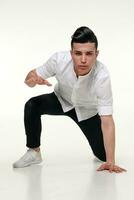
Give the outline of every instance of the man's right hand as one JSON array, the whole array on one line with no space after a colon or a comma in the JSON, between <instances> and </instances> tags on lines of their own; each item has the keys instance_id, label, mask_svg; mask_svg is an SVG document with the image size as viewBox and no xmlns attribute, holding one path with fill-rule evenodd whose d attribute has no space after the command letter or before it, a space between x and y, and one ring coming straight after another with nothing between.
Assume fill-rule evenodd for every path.
<instances>
[{"instance_id":1,"label":"man's right hand","mask_svg":"<svg viewBox=\"0 0 134 200\"><path fill-rule=\"evenodd\" d=\"M43 79L42 77L38 76L35 70L31 70L33 71L30 71L26 77L25 82L29 87L33 87L37 84L42 85L52 86L52 84L48 82L48 81Z\"/></svg>"}]
</instances>

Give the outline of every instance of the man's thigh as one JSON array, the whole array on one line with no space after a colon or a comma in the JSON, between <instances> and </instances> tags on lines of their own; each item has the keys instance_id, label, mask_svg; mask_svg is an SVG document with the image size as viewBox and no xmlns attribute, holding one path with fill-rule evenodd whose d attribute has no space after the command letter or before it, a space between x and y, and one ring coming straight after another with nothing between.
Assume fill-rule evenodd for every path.
<instances>
[{"instance_id":1,"label":"man's thigh","mask_svg":"<svg viewBox=\"0 0 134 200\"><path fill-rule=\"evenodd\" d=\"M33 106L41 116L43 114L58 115L62 115L64 114L63 111L63 110L59 101L57 97L54 93L53 91L53 93L45 94L34 97L31 98L30 101L33 105Z\"/></svg>"}]
</instances>

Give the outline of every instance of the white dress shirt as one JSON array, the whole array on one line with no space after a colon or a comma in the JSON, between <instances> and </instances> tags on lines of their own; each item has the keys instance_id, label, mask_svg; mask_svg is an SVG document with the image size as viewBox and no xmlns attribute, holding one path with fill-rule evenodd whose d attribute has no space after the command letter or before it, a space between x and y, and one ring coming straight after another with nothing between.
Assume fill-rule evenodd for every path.
<instances>
[{"instance_id":1,"label":"white dress shirt","mask_svg":"<svg viewBox=\"0 0 134 200\"><path fill-rule=\"evenodd\" d=\"M66 51L64 52L60 52L56 53L50 57L46 63L36 69L37 74L44 79L55 76L57 83L55 86L54 91L56 95L60 102L64 112L66 112L74 108L75 108L76 113L79 121L81 121L92 117L98 113L100 115L111 115L113 111L112 104L113 104L112 95L111 84L108 69L102 63L97 60L95 64L92 68L89 73L83 76L79 76L77 77L74 71L74 67L70 51Z\"/></svg>"}]
</instances>

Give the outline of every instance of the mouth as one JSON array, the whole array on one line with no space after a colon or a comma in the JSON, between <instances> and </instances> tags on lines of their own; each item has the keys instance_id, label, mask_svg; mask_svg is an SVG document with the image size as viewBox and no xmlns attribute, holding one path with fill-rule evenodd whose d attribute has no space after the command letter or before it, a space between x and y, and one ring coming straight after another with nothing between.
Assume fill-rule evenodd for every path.
<instances>
[{"instance_id":1,"label":"mouth","mask_svg":"<svg viewBox=\"0 0 134 200\"><path fill-rule=\"evenodd\" d=\"M84 69L82 70L87 69L87 66L83 65L79 65L78 68L80 69Z\"/></svg>"}]
</instances>

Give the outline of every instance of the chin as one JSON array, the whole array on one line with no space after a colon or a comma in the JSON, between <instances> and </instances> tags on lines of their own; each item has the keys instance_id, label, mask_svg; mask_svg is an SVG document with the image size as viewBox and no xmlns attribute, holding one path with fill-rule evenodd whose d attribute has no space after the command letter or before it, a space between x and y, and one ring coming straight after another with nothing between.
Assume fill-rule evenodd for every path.
<instances>
[{"instance_id":1,"label":"chin","mask_svg":"<svg viewBox=\"0 0 134 200\"><path fill-rule=\"evenodd\" d=\"M87 72L78 72L78 76L83 76L89 73Z\"/></svg>"}]
</instances>

